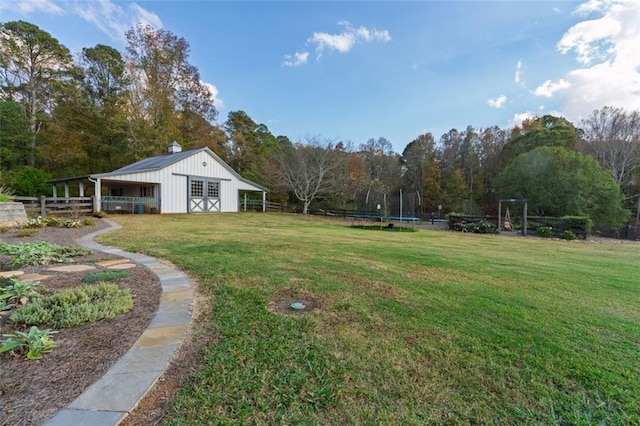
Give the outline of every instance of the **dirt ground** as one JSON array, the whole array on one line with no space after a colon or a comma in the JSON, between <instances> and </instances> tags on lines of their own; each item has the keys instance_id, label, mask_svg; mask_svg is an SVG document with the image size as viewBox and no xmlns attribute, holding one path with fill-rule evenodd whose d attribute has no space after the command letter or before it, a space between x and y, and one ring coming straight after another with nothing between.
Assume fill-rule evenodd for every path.
<instances>
[{"instance_id":1,"label":"dirt ground","mask_svg":"<svg viewBox=\"0 0 640 426\"><path fill-rule=\"evenodd\" d=\"M134 343L147 326L157 310L161 294L159 278L147 268L139 264L128 270L132 276L117 281L119 286L131 289L134 300L133 310L114 318L59 331L54 337L59 346L40 360L29 360L6 353L0 355L0 425L5 426L42 424L66 406L106 372ZM206 343L206 338L196 343L187 338L168 370L133 413L125 420L124 424L160 424L173 395L197 363L198 347ZM77 239L88 233L108 227L108 222L98 219L95 226L74 229L54 228L41 228L35 236L19 237L16 231L10 231L0 234L0 241L13 244L42 241L63 245L77 245ZM53 276L40 282L48 293L54 292L79 285L86 272L57 272L47 271L48 266L20 268L26 273L41 273ZM96 252L91 255L75 258L74 263L92 265L99 261L117 259L114 255ZM8 322L6 314L0 317L0 333L8 333L20 328Z\"/></svg>"}]
</instances>

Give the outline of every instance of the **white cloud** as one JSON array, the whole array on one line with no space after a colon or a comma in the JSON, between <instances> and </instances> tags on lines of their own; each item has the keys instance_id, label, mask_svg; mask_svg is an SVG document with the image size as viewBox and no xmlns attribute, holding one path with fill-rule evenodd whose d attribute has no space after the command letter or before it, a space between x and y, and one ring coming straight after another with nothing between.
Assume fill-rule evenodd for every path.
<instances>
[{"instance_id":1,"label":"white cloud","mask_svg":"<svg viewBox=\"0 0 640 426\"><path fill-rule=\"evenodd\" d=\"M312 36L307 40L306 44L314 46L317 59L320 59L325 51L336 51L342 53L347 53L357 44L362 44L374 42L380 42L385 43L391 40L391 36L387 30L378 30L375 28L367 28L363 26L356 28L351 25L348 21L341 21L337 24L345 28L341 33L333 34L322 32L314 32ZM283 65L290 66L296 66L301 65L307 62L307 52L297 52L292 55L285 55L285 60ZM298 55L305 55L304 57Z\"/></svg>"},{"instance_id":2,"label":"white cloud","mask_svg":"<svg viewBox=\"0 0 640 426\"><path fill-rule=\"evenodd\" d=\"M138 23L148 24L155 28L162 28L162 22L156 14L147 10L135 3L116 2L108 0L94 0L90 1L70 0L62 2L51 0L25 0L21 1L9 0L0 0L0 10L10 10L21 14L42 13L54 15L61 15L69 13L77 15L93 25L106 34L113 40L124 41L124 33Z\"/></svg>"},{"instance_id":3,"label":"white cloud","mask_svg":"<svg viewBox=\"0 0 640 426\"><path fill-rule=\"evenodd\" d=\"M214 85L209 83L203 82L202 83L203 85L207 87L210 92L214 105L218 110L222 109L225 105L223 100L222 99L219 95L219 91L217 87Z\"/></svg>"},{"instance_id":4,"label":"white cloud","mask_svg":"<svg viewBox=\"0 0 640 426\"><path fill-rule=\"evenodd\" d=\"M387 30L368 29L368 28L361 26L357 28L352 27L348 21L342 21L337 24L345 28L344 32L337 34L331 34L323 32L315 32L312 37L306 41L315 46L318 59L320 58L325 50L333 51L337 51L341 53L345 53L351 50L356 43L367 43L376 41L381 42L389 42L391 38Z\"/></svg>"},{"instance_id":5,"label":"white cloud","mask_svg":"<svg viewBox=\"0 0 640 426\"><path fill-rule=\"evenodd\" d=\"M514 80L516 84L521 84L522 82L522 76L521 74L523 65L521 60L518 60L517 64L516 65L516 69L515 73Z\"/></svg>"},{"instance_id":6,"label":"white cloud","mask_svg":"<svg viewBox=\"0 0 640 426\"><path fill-rule=\"evenodd\" d=\"M94 25L111 38L115 40L123 41L125 32L139 23L149 25L155 28L162 28L162 23L159 17L154 13L146 10L135 3L123 3L117 4L109 0L97 0L89 2L83 1L74 1L69 3L71 11Z\"/></svg>"},{"instance_id":7,"label":"white cloud","mask_svg":"<svg viewBox=\"0 0 640 426\"><path fill-rule=\"evenodd\" d=\"M283 56L285 58L282 65L292 67L299 66L307 63L309 54L309 52L297 52L292 55L287 54Z\"/></svg>"},{"instance_id":8,"label":"white cloud","mask_svg":"<svg viewBox=\"0 0 640 426\"><path fill-rule=\"evenodd\" d=\"M561 79L555 82L547 80L539 86L533 91L534 95L547 97L549 98L553 96L556 92L567 89L571 87L571 83L563 79Z\"/></svg>"},{"instance_id":9,"label":"white cloud","mask_svg":"<svg viewBox=\"0 0 640 426\"><path fill-rule=\"evenodd\" d=\"M517 126L521 126L522 122L529 119L536 117L536 115L529 111L525 111L527 112L520 113L516 113L510 121L510 126L513 127Z\"/></svg>"},{"instance_id":10,"label":"white cloud","mask_svg":"<svg viewBox=\"0 0 640 426\"><path fill-rule=\"evenodd\" d=\"M621 107L628 110L640 110L640 2L636 0L589 0L578 7L574 13L593 16L597 15L595 19L584 20L570 28L558 43L557 48L563 55L574 51L577 61L584 66L568 72L561 81L565 81L567 86L562 95L563 104L561 113L570 120L575 121L587 117L595 109L599 109L605 106Z\"/></svg>"},{"instance_id":11,"label":"white cloud","mask_svg":"<svg viewBox=\"0 0 640 426\"><path fill-rule=\"evenodd\" d=\"M493 99L488 99L486 102L490 107L498 109L502 108L505 104L507 100L507 98L505 95L501 95Z\"/></svg>"},{"instance_id":12,"label":"white cloud","mask_svg":"<svg viewBox=\"0 0 640 426\"><path fill-rule=\"evenodd\" d=\"M39 12L58 15L64 14L64 10L51 0L25 0L21 1L11 0L0 0L0 11L4 10L8 10L22 14L27 14L35 12Z\"/></svg>"}]
</instances>

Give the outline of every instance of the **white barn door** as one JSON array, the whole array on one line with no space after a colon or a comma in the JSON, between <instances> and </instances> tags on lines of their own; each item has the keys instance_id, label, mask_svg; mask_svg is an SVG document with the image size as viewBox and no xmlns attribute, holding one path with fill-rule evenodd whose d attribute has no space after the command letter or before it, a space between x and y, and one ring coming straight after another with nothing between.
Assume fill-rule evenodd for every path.
<instances>
[{"instance_id":1,"label":"white barn door","mask_svg":"<svg viewBox=\"0 0 640 426\"><path fill-rule=\"evenodd\" d=\"M189 191L189 212L221 212L220 189L220 182L216 180L212 180L204 178L191 177L188 179Z\"/></svg>"}]
</instances>

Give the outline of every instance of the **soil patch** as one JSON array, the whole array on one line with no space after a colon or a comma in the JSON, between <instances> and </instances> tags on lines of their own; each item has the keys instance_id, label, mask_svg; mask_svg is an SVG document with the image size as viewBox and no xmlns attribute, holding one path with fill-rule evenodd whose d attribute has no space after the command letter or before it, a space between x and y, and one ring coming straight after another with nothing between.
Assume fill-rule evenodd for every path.
<instances>
[{"instance_id":1,"label":"soil patch","mask_svg":"<svg viewBox=\"0 0 640 426\"><path fill-rule=\"evenodd\" d=\"M59 331L54 337L59 346L40 360L29 361L22 357L13 357L9 354L0 354L0 426L42 424L70 403L90 385L100 378L135 342L148 325L157 310L161 294L160 282L155 273L137 263L134 268L128 269L130 276L113 281L123 288L129 288L135 302L132 310L117 317ZM0 241L13 244L44 241L61 245L79 245L76 240L85 235L110 226L105 221L97 219L95 226L68 229L62 228L42 228L33 236L19 237L17 232L11 231L0 234ZM48 270L52 265L19 268L27 274L39 274L51 276L40 282L48 294L80 285L82 278L91 271L66 272ZM117 256L99 252L90 255L74 258L74 263L95 266L97 271L105 267L96 264L102 261L121 259ZM7 314L0 317L0 334L27 329L8 322Z\"/></svg>"}]
</instances>

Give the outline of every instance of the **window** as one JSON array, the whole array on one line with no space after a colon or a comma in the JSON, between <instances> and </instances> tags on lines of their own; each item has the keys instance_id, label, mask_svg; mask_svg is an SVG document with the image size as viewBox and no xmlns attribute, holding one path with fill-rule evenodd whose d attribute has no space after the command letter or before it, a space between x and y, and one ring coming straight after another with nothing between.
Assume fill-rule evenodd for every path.
<instances>
[{"instance_id":1,"label":"window","mask_svg":"<svg viewBox=\"0 0 640 426\"><path fill-rule=\"evenodd\" d=\"M109 195L112 196L123 196L123 188L109 188Z\"/></svg>"},{"instance_id":2,"label":"window","mask_svg":"<svg viewBox=\"0 0 640 426\"><path fill-rule=\"evenodd\" d=\"M152 186L142 186L144 187L140 187L140 197L154 197L154 187Z\"/></svg>"},{"instance_id":3,"label":"window","mask_svg":"<svg viewBox=\"0 0 640 426\"><path fill-rule=\"evenodd\" d=\"M192 180L191 183L191 197L193 197L200 198L204 196L203 185L203 181L201 180Z\"/></svg>"},{"instance_id":4,"label":"window","mask_svg":"<svg viewBox=\"0 0 640 426\"><path fill-rule=\"evenodd\" d=\"M210 198L219 198L219 182L215 182L209 181L207 187L207 197Z\"/></svg>"}]
</instances>

